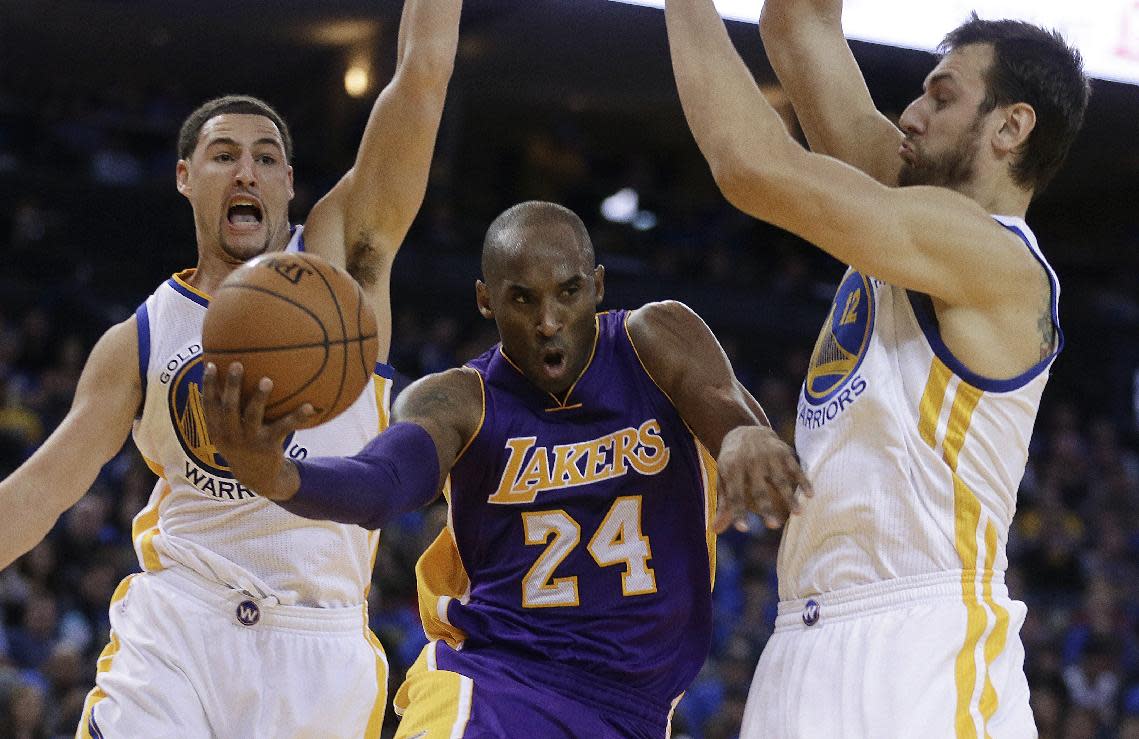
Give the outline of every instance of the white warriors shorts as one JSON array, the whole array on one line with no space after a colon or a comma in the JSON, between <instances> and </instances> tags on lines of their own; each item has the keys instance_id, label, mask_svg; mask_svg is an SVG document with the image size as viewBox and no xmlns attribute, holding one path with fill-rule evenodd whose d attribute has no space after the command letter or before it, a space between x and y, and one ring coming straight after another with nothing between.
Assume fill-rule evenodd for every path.
<instances>
[{"instance_id":1,"label":"white warriors shorts","mask_svg":"<svg viewBox=\"0 0 1139 739\"><path fill-rule=\"evenodd\" d=\"M387 696L387 662L380 644L368 627L366 606L330 609L288 606L253 600L248 595L219 586L183 568L129 576L117 589L110 608L111 640L98 661L96 686L88 695L76 737L145 737L152 739L167 737L379 737Z\"/></svg>"},{"instance_id":2,"label":"white warriors shorts","mask_svg":"<svg viewBox=\"0 0 1139 739\"><path fill-rule=\"evenodd\" d=\"M1033 739L1038 735L1029 706L1027 682L1023 671L1024 651L1019 635L1026 611L1024 604L1010 599L999 573L972 590L960 571L906 578L848 589L779 604L775 630L762 655L751 684L740 739L914 739L979 739Z\"/></svg>"}]
</instances>

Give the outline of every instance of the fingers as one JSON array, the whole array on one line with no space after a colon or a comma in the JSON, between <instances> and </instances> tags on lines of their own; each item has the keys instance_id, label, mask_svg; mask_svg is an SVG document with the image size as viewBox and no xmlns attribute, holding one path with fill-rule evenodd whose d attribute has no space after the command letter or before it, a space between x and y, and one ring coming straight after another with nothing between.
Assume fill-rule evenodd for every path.
<instances>
[{"instance_id":1,"label":"fingers","mask_svg":"<svg viewBox=\"0 0 1139 739\"><path fill-rule=\"evenodd\" d=\"M316 411L310 403L305 403L300 407L287 415L271 423L266 429L271 438L282 439L309 421L312 417L316 415Z\"/></svg>"},{"instance_id":2,"label":"fingers","mask_svg":"<svg viewBox=\"0 0 1139 739\"><path fill-rule=\"evenodd\" d=\"M262 376L252 397L247 404L242 414L242 423L249 428L259 428L262 424L267 401L273 386L272 379Z\"/></svg>"}]
</instances>

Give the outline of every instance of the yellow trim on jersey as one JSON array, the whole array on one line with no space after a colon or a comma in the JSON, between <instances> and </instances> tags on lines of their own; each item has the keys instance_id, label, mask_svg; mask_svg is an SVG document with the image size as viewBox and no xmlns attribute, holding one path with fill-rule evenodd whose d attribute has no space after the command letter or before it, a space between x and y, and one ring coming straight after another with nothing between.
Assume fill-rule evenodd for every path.
<instances>
[{"instance_id":1,"label":"yellow trim on jersey","mask_svg":"<svg viewBox=\"0 0 1139 739\"><path fill-rule=\"evenodd\" d=\"M378 432L382 432L387 429L390 424L390 414L389 405L391 381L388 379L377 374L373 374L372 378L378 414Z\"/></svg>"},{"instance_id":2,"label":"yellow trim on jersey","mask_svg":"<svg viewBox=\"0 0 1139 739\"><path fill-rule=\"evenodd\" d=\"M945 398L948 384L952 374L946 365L938 358L934 357L930 371L930 375L919 406L920 412L919 431L922 439L932 448L936 448L936 430L938 421Z\"/></svg>"},{"instance_id":3,"label":"yellow trim on jersey","mask_svg":"<svg viewBox=\"0 0 1139 739\"><path fill-rule=\"evenodd\" d=\"M385 652L378 638L370 628L368 622L368 610L365 606L363 610L363 633L366 640L376 653L376 664L377 696L363 735L364 739L379 739L383 726L388 694L387 686L388 672L388 666Z\"/></svg>"},{"instance_id":4,"label":"yellow trim on jersey","mask_svg":"<svg viewBox=\"0 0 1139 739\"><path fill-rule=\"evenodd\" d=\"M479 422L471 436L461 449L452 465L452 469L464 455L481 431L486 419L486 395L485 382L481 373L472 369L479 380L482 408ZM448 477L445 486L445 495L449 488L450 478ZM449 504L449 495L447 498Z\"/></svg>"},{"instance_id":5,"label":"yellow trim on jersey","mask_svg":"<svg viewBox=\"0 0 1139 739\"><path fill-rule=\"evenodd\" d=\"M710 586L714 588L716 572L717 536L714 525L717 512L718 496L718 470L715 458L711 454L699 441L693 433L693 440L696 446L704 490L706 525L706 535L711 579Z\"/></svg>"},{"instance_id":6,"label":"yellow trim on jersey","mask_svg":"<svg viewBox=\"0 0 1139 739\"><path fill-rule=\"evenodd\" d=\"M172 277L179 285L208 301L212 300L211 296L188 283L188 280L192 278L196 272L196 268L190 268L173 274Z\"/></svg>"},{"instance_id":7,"label":"yellow trim on jersey","mask_svg":"<svg viewBox=\"0 0 1139 739\"><path fill-rule=\"evenodd\" d=\"M75 734L76 739L93 739L89 729L91 714L96 704L107 697L106 693L96 685L86 696L81 714L81 718ZM113 630L110 633L110 640L101 653L97 661L97 670L96 677L110 670L114 658L122 646ZM139 573L135 573L122 580L116 588L109 603L111 608L125 598L131 582Z\"/></svg>"},{"instance_id":8,"label":"yellow trim on jersey","mask_svg":"<svg viewBox=\"0 0 1139 739\"><path fill-rule=\"evenodd\" d=\"M956 734L959 739L972 739L978 736L972 708L977 682L976 651L987 628L988 616L977 596L978 532L981 514L980 501L958 474L959 456L972 420L973 413L984 392L962 381L958 385L951 409L943 447L944 460L950 469L954 488L955 532L955 546L962 565L962 598L967 610L966 637L955 661L955 680L957 692ZM931 379L937 369L938 359L931 370ZM985 575L991 589L991 571Z\"/></svg>"},{"instance_id":9,"label":"yellow trim on jersey","mask_svg":"<svg viewBox=\"0 0 1139 739\"><path fill-rule=\"evenodd\" d=\"M156 549L153 544L153 539L159 532L159 520L161 504L170 493L172 489L164 477L162 490L153 504L147 507L136 516L132 525L132 540L138 548L142 566L145 571L154 572L164 569Z\"/></svg>"},{"instance_id":10,"label":"yellow trim on jersey","mask_svg":"<svg viewBox=\"0 0 1139 739\"><path fill-rule=\"evenodd\" d=\"M455 649L466 639L466 634L446 621L446 605L453 599L462 599L469 593L470 583L469 576L461 560L455 540L449 527L444 527L420 557L415 567L421 623L428 638L432 640L442 640Z\"/></svg>"},{"instance_id":11,"label":"yellow trim on jersey","mask_svg":"<svg viewBox=\"0 0 1139 739\"><path fill-rule=\"evenodd\" d=\"M408 739L415 737L425 739L463 739L471 716L473 693L473 682L470 678L455 672L437 669L434 652L437 642L427 644L414 664L408 671L406 679L398 690L393 703L394 711L402 717L395 739Z\"/></svg>"},{"instance_id":12,"label":"yellow trim on jersey","mask_svg":"<svg viewBox=\"0 0 1139 739\"><path fill-rule=\"evenodd\" d=\"M164 468L158 463L144 456L143 455L144 462L155 475L161 478L165 478Z\"/></svg>"}]
</instances>

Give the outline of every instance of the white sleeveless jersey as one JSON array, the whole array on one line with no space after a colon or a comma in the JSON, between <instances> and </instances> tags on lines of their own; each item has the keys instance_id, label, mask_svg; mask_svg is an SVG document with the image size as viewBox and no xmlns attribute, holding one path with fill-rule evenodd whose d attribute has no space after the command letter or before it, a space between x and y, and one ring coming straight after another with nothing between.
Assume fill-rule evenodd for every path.
<instances>
[{"instance_id":1,"label":"white sleeveless jersey","mask_svg":"<svg viewBox=\"0 0 1139 739\"><path fill-rule=\"evenodd\" d=\"M780 547L778 565L780 598L786 600L899 578L957 571L985 586L1002 579L1007 565L1005 547L1033 426L1054 353L1017 378L999 381L979 377L955 358L941 340L930 298L848 270L837 292L830 313L817 342L799 399L795 444L815 494L787 524ZM1057 353L1062 346L1057 313L1058 283L1025 222L1018 218L995 216L996 220L1020 237L1045 269L1051 283L1052 320L1057 332Z\"/></svg>"},{"instance_id":2,"label":"white sleeveless jersey","mask_svg":"<svg viewBox=\"0 0 1139 739\"><path fill-rule=\"evenodd\" d=\"M185 567L213 581L259 598L274 598L284 605L331 607L358 605L364 600L380 535L355 526L309 520L290 513L238 483L210 442L204 420L200 390L204 367L200 333L210 297L189 286L190 269L164 282L136 311L145 406L132 431L135 443L152 470L160 477L146 507L135 517L132 535L142 569L152 572L174 566ZM286 442L285 451L296 460L311 456L355 454L387 425L392 371L379 364L371 386L342 414L317 428L299 430ZM303 251L302 229L297 226L286 250Z\"/></svg>"}]
</instances>

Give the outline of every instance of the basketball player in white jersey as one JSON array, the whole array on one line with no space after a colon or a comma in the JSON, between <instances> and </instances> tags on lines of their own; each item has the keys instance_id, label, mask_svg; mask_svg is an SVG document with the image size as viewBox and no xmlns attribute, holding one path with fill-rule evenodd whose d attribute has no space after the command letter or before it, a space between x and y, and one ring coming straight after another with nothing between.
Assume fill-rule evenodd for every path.
<instances>
[{"instance_id":1,"label":"basketball player in white jersey","mask_svg":"<svg viewBox=\"0 0 1139 739\"><path fill-rule=\"evenodd\" d=\"M1022 22L969 20L946 37L939 62L896 127L876 111L840 28L841 0L766 0L763 24L767 52L795 107L815 154L793 140L734 49L711 0L667 0L667 23L679 92L692 132L725 196L744 212L791 231L849 265L816 345L799 404L795 444L816 495L785 527L778 562L780 602L775 630L754 676L741 734L746 737L1035 737L1019 635L1026 609L1004 587L1005 546L1041 393L1061 342L1057 313L1058 284L1024 219L1029 204L1058 170L1082 122L1089 91L1079 54L1051 33Z\"/></svg>"},{"instance_id":2,"label":"basketball player in white jersey","mask_svg":"<svg viewBox=\"0 0 1139 739\"><path fill-rule=\"evenodd\" d=\"M88 696L77 737L379 737L387 699L387 665L378 641L368 628L365 600L379 534L295 517L237 483L210 442L200 409L201 325L211 293L230 272L260 253L304 249L349 270L364 287L377 313L381 362L388 354L391 328L389 282L391 263L422 201L457 44L461 0L406 0L401 20L395 75L373 106L352 169L314 206L303 228L288 223L288 205L293 196L292 143L287 127L273 108L254 98L233 95L209 101L188 117L180 134L176 186L192 205L198 246L198 264L161 284L130 319L107 330L88 358L69 415L35 454L0 485L0 566L6 566L44 537L61 514L82 496L131 430L143 457L160 478L148 505L135 519L133 537L143 572L121 583L111 602L111 641L99 659L96 686ZM389 381L380 367L375 381L345 413L325 425L290 436L285 451L294 456L356 453L386 424Z\"/></svg>"}]
</instances>

